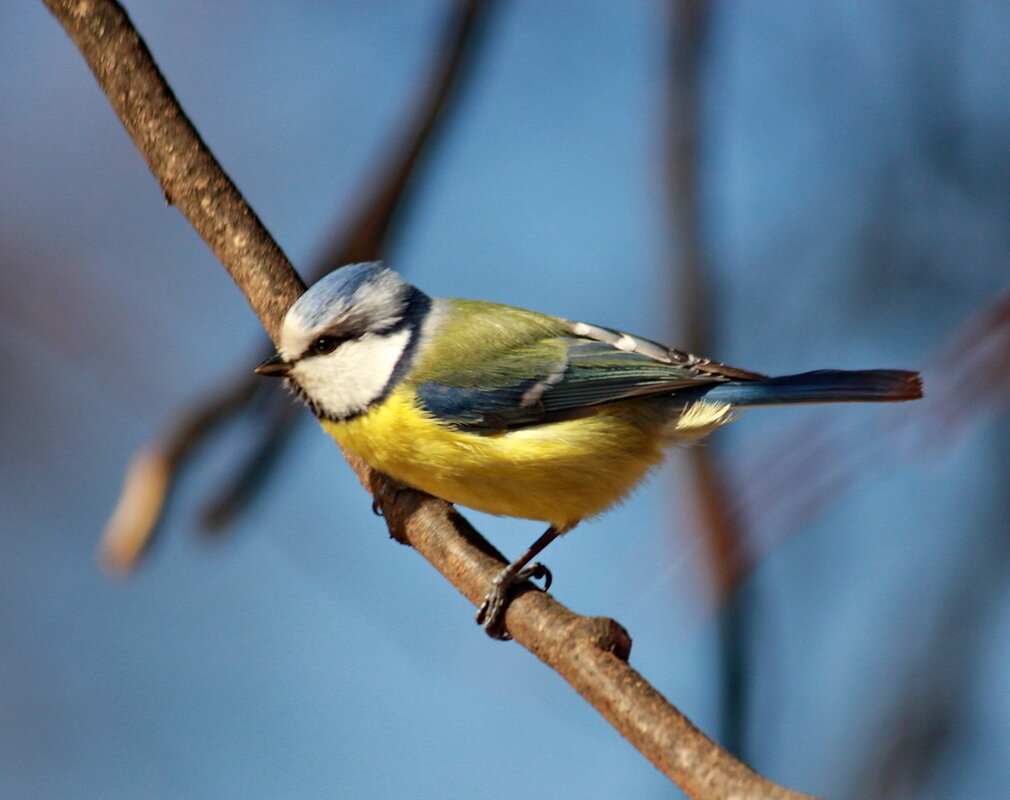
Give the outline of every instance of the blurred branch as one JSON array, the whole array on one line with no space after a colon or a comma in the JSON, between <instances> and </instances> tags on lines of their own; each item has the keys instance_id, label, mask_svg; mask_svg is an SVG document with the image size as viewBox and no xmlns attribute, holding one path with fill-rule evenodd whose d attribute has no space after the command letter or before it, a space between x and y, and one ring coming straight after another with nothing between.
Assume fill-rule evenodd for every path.
<instances>
[{"instance_id":1,"label":"blurred branch","mask_svg":"<svg viewBox=\"0 0 1010 800\"><path fill-rule=\"evenodd\" d=\"M257 415L257 440L201 513L204 527L213 532L223 530L260 490L283 453L301 413L281 386L265 383L247 367L230 381L230 387L185 409L170 431L144 447L126 475L118 507L103 535L101 551L113 571L126 572L133 568L154 540L174 484L191 457L215 430L245 410ZM421 170L447 120L472 65L492 0L452 0L431 72L417 106L392 153L367 190L359 193L364 197L310 270L310 283L341 265L382 258ZM268 347L250 363L257 363L273 351ZM147 468L154 463L160 464L157 472Z\"/></svg>"},{"instance_id":2,"label":"blurred branch","mask_svg":"<svg viewBox=\"0 0 1010 800\"><path fill-rule=\"evenodd\" d=\"M102 563L116 574L131 570L147 550L151 541L151 532L155 530L175 481L179 467L208 434L226 418L242 407L255 392L256 386L243 382L232 387L199 407L195 413L188 415L162 437L142 447L131 461L126 473L119 500L103 534L101 546Z\"/></svg>"},{"instance_id":3,"label":"blurred branch","mask_svg":"<svg viewBox=\"0 0 1010 800\"><path fill-rule=\"evenodd\" d=\"M319 277L344 264L381 259L388 248L398 216L406 206L420 170L436 145L471 73L488 17L495 0L451 0L441 40L436 46L432 70L413 116L384 168L347 226L333 241L320 259L315 277Z\"/></svg>"},{"instance_id":4,"label":"blurred branch","mask_svg":"<svg viewBox=\"0 0 1010 800\"><path fill-rule=\"evenodd\" d=\"M221 169L189 123L122 8L113 0L45 0L47 6L74 40L151 169L235 279L269 333L275 337L286 310L304 288L294 269ZM526 590L509 606L506 625L515 639L556 670L614 726L692 798L802 798L798 794L770 783L721 749L701 733L626 663L631 643L625 631L613 620L577 616L543 592ZM348 461L380 504L394 537L412 545L475 604L483 597L504 561L448 503L412 490L391 491L390 481L352 456Z\"/></svg>"},{"instance_id":5,"label":"blurred branch","mask_svg":"<svg viewBox=\"0 0 1010 800\"><path fill-rule=\"evenodd\" d=\"M214 488L214 495L199 514L203 529L210 534L218 534L224 531L262 489L271 473L275 470L290 441L298 421L304 419L301 408L291 398L284 387L275 385L259 386L244 373L234 383L234 391L239 392L248 387L254 389L255 394L245 406L235 409L232 416L245 411L258 417L252 428L254 441L250 450L221 486ZM222 416L221 423L228 421ZM258 399L259 403L251 402Z\"/></svg>"},{"instance_id":6,"label":"blurred branch","mask_svg":"<svg viewBox=\"0 0 1010 800\"><path fill-rule=\"evenodd\" d=\"M710 9L709 0L672 0L671 96L669 129L671 136L669 163L672 213L675 233L675 254L684 347L692 353L707 354L712 352L711 322L714 316L711 288L706 279L707 266L702 231L700 156L702 71ZM722 741L733 753L743 754L747 690L745 684L748 657L746 612L735 591L748 566L746 542L737 519L729 513L731 498L727 480L714 459L712 445L689 448L686 452L701 533L708 548L709 566L716 598L726 601L719 618L721 692L722 696Z\"/></svg>"},{"instance_id":7,"label":"blurred branch","mask_svg":"<svg viewBox=\"0 0 1010 800\"><path fill-rule=\"evenodd\" d=\"M671 145L669 167L679 285L680 311L684 347L694 353L705 353L708 349L707 301L705 280L699 192L700 80L708 0L673 0L672 8L671 91L670 121Z\"/></svg>"},{"instance_id":8,"label":"blurred branch","mask_svg":"<svg viewBox=\"0 0 1010 800\"><path fill-rule=\"evenodd\" d=\"M711 288L706 280L706 261L701 229L699 150L701 106L700 89L709 0L673 0L673 35L671 65L671 141L669 162L672 214L675 239L675 260L678 279L677 294L679 301L683 348L698 354L710 354L712 350L710 330L713 308ZM712 574L718 596L723 598L733 588L744 569L745 557L734 521L726 515L726 486L712 462L711 447L694 447L686 451L694 475L699 511L709 549Z\"/></svg>"}]
</instances>

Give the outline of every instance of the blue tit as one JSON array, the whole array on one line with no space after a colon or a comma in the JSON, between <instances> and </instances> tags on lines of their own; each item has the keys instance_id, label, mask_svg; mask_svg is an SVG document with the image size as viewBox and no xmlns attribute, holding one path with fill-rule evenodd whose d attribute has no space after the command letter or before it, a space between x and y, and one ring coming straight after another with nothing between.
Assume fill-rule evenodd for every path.
<instances>
[{"instance_id":1,"label":"blue tit","mask_svg":"<svg viewBox=\"0 0 1010 800\"><path fill-rule=\"evenodd\" d=\"M390 477L438 497L488 513L544 521L550 527L527 551L499 573L476 618L491 636L508 638L502 624L510 586L533 577L550 579L548 571L532 559L555 538L620 501L661 461L666 444L696 440L733 419L735 409L753 406L846 401L904 401L922 396L918 373L894 370L824 370L774 378L729 366L615 330L489 302L431 298L377 262L341 267L314 284L289 310L282 324L277 354L256 368L261 375L283 377L338 443Z\"/></svg>"}]
</instances>

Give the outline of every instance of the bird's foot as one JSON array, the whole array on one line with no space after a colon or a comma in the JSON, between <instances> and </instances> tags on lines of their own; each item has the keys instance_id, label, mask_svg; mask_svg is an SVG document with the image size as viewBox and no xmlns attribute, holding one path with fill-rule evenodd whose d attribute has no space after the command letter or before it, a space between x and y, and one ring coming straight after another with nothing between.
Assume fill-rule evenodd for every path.
<instances>
[{"instance_id":1,"label":"bird's foot","mask_svg":"<svg viewBox=\"0 0 1010 800\"><path fill-rule=\"evenodd\" d=\"M509 591L515 585L532 579L543 580L542 591L548 591L552 582L552 575L548 568L539 563L533 563L516 570L511 566L504 568L495 578L476 615L476 622L481 625L490 637L501 640L510 640L512 637L504 627L505 613L510 602Z\"/></svg>"},{"instance_id":2,"label":"bird's foot","mask_svg":"<svg viewBox=\"0 0 1010 800\"><path fill-rule=\"evenodd\" d=\"M373 495L372 510L375 515L386 519L391 537L402 544L409 544L402 529L403 516L402 509L397 512L397 505L400 501L400 496L409 490L408 486L385 476L380 476L380 480L372 486Z\"/></svg>"},{"instance_id":3,"label":"bird's foot","mask_svg":"<svg viewBox=\"0 0 1010 800\"><path fill-rule=\"evenodd\" d=\"M372 503L372 511L376 516L385 517L385 507L395 505L397 497L406 487L389 480L384 481L376 488Z\"/></svg>"}]
</instances>

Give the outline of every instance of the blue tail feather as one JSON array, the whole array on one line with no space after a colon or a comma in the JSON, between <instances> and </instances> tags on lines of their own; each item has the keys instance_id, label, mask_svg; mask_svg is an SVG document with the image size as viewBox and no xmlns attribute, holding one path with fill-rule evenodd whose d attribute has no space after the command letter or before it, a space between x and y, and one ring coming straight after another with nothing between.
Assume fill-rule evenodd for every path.
<instances>
[{"instance_id":1,"label":"blue tail feather","mask_svg":"<svg viewBox=\"0 0 1010 800\"><path fill-rule=\"evenodd\" d=\"M922 396L921 380L917 372L881 369L853 371L839 370L823 370L746 382L731 382L715 385L703 392L704 400L727 403L737 406L777 405L828 402L882 402L911 400Z\"/></svg>"}]
</instances>

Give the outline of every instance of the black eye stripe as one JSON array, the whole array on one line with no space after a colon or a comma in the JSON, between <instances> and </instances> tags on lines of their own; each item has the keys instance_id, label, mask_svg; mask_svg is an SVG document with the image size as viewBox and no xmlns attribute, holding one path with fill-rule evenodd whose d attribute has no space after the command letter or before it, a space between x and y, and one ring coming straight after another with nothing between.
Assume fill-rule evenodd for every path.
<instances>
[{"instance_id":1,"label":"black eye stripe","mask_svg":"<svg viewBox=\"0 0 1010 800\"><path fill-rule=\"evenodd\" d=\"M334 352L337 348L352 337L332 335L325 335L317 338L310 344L303 355L303 357L309 357L317 355L325 355Z\"/></svg>"}]
</instances>

